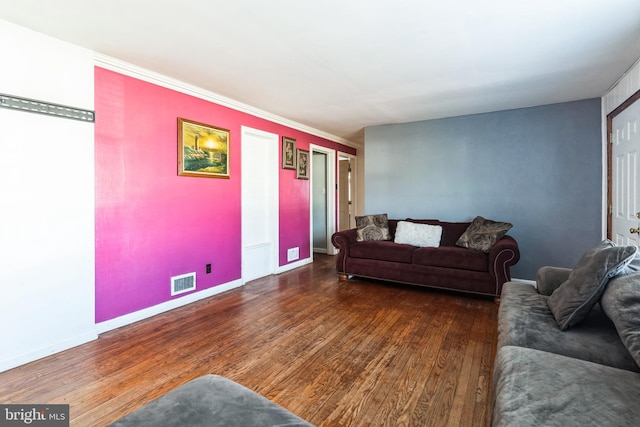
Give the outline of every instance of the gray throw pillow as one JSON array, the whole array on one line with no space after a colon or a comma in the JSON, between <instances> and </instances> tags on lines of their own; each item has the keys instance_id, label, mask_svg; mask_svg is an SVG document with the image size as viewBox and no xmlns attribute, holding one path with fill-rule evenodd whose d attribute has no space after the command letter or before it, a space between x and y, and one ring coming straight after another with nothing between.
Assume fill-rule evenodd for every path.
<instances>
[{"instance_id":1,"label":"gray throw pillow","mask_svg":"<svg viewBox=\"0 0 640 427\"><path fill-rule=\"evenodd\" d=\"M494 221L477 216L468 227L456 242L456 246L477 250L487 254L499 239L500 240L513 225L510 223Z\"/></svg>"},{"instance_id":2,"label":"gray throw pillow","mask_svg":"<svg viewBox=\"0 0 640 427\"><path fill-rule=\"evenodd\" d=\"M568 279L559 286L551 295L548 300L549 307L560 329L565 330L584 320L601 296L609 279L619 274L627 273L637 269L637 265L629 266L638 253L638 246L617 246L609 240L604 240L597 245L586 251L571 272Z\"/></svg>"},{"instance_id":3,"label":"gray throw pillow","mask_svg":"<svg viewBox=\"0 0 640 427\"><path fill-rule=\"evenodd\" d=\"M378 214L376 215L356 216L355 218L357 233L357 241L364 241L387 240L391 240L388 224L388 219L387 214Z\"/></svg>"},{"instance_id":4,"label":"gray throw pillow","mask_svg":"<svg viewBox=\"0 0 640 427\"><path fill-rule=\"evenodd\" d=\"M622 341L629 352L640 367L640 273L632 273L618 276L610 280L602 296L600 303L603 310L614 324Z\"/></svg>"}]
</instances>

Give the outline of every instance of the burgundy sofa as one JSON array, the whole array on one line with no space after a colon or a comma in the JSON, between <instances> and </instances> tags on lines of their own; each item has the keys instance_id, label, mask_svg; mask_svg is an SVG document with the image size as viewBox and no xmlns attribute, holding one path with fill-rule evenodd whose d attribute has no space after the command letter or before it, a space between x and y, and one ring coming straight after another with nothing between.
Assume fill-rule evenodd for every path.
<instances>
[{"instance_id":1,"label":"burgundy sofa","mask_svg":"<svg viewBox=\"0 0 640 427\"><path fill-rule=\"evenodd\" d=\"M510 267L519 261L520 255L517 243L511 236L506 235L495 244L488 253L455 246L456 242L471 222L442 222L438 220L418 220L408 219L404 221L442 226L442 235L439 247L419 247L393 242L398 221L392 219L388 220L391 241L356 241L356 228L334 233L331 239L334 246L340 250L336 260L336 268L341 280L346 280L350 276L369 278L491 296L499 298L504 283L510 280Z\"/></svg>"}]
</instances>

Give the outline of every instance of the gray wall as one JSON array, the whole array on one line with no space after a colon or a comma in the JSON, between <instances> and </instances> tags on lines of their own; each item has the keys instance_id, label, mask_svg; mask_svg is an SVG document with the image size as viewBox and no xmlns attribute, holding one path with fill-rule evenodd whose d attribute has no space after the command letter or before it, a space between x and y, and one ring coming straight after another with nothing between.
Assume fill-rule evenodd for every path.
<instances>
[{"instance_id":1,"label":"gray wall","mask_svg":"<svg viewBox=\"0 0 640 427\"><path fill-rule=\"evenodd\" d=\"M586 249L602 239L602 163L600 98L581 101L490 113L402 124L369 127L365 129L365 210L367 214L388 213L390 218L434 218L446 221L469 221L478 215L515 224L509 234L519 242L522 260L512 268L512 277L533 280L539 267L545 265L572 267Z\"/></svg>"}]
</instances>

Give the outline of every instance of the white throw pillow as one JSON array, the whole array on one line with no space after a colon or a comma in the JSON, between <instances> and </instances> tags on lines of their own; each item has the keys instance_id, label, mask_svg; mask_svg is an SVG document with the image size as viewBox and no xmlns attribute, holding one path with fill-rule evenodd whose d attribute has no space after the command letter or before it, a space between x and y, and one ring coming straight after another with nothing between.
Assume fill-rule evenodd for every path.
<instances>
[{"instance_id":1,"label":"white throw pillow","mask_svg":"<svg viewBox=\"0 0 640 427\"><path fill-rule=\"evenodd\" d=\"M404 221L398 221L394 242L402 244L407 244L420 247L439 247L442 233L442 227L438 225L421 224Z\"/></svg>"}]
</instances>

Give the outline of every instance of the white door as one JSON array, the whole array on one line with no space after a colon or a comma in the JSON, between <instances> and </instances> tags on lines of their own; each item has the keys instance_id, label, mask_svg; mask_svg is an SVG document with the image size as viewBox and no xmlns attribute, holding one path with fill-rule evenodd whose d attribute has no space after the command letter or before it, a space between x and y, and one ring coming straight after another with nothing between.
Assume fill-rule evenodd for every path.
<instances>
[{"instance_id":1,"label":"white door","mask_svg":"<svg viewBox=\"0 0 640 427\"><path fill-rule=\"evenodd\" d=\"M640 175L640 155L640 99L614 117L612 123L612 240L619 245L639 245L638 233L632 233L631 229L640 228L640 187L639 183Z\"/></svg>"},{"instance_id":2,"label":"white door","mask_svg":"<svg viewBox=\"0 0 640 427\"><path fill-rule=\"evenodd\" d=\"M241 184L242 202L242 281L246 282L275 273L277 261L278 243L277 237L278 231L278 135L242 126L242 147L241 151L242 159L242 179Z\"/></svg>"}]
</instances>

